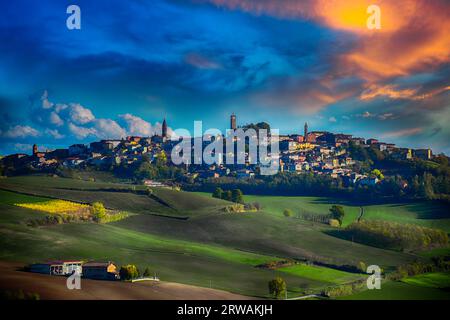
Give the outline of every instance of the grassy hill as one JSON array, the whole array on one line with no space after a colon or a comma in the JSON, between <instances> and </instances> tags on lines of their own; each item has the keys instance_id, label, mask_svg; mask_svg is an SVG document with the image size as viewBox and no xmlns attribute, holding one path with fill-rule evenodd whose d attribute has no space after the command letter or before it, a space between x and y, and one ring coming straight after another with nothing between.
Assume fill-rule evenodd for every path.
<instances>
[{"instance_id":1,"label":"grassy hill","mask_svg":"<svg viewBox=\"0 0 450 320\"><path fill-rule=\"evenodd\" d=\"M286 206L321 213L329 208L330 204L327 199L294 197L246 197L246 201L259 201L263 207L262 212L248 213L226 213L221 209L230 203L206 195L154 188L150 197L143 186L77 180L37 176L0 179L0 227L0 260L31 262L53 259L77 258L82 259L112 260L119 264L134 263L142 269L147 266L164 280L219 289L252 296L267 296L267 283L277 274L283 277L288 284L290 298L308 291L317 292L328 285L351 281L362 276L335 269L343 265L356 265L360 260L368 264L378 264L387 270L416 259L428 259L413 255L376 248L336 238L325 233L330 227L283 216L282 211ZM46 215L41 212L15 206L15 203L46 201L50 197L83 202L101 201L109 208L128 211L135 214L123 220L107 224L81 222L41 227L29 227L24 222L31 217ZM330 267L298 264L290 267L273 270L256 267L264 263L287 259L315 261ZM346 211L357 213L359 207L346 204ZM350 213L346 219L352 219Z\"/></svg>"},{"instance_id":2,"label":"grassy hill","mask_svg":"<svg viewBox=\"0 0 450 320\"><path fill-rule=\"evenodd\" d=\"M63 199L77 202L90 203L97 201L101 202L108 208L142 214L147 214L162 215L183 218L214 212L227 205L227 202L217 199L209 198L168 189L152 188L153 193L150 197L147 192L148 187L125 184L121 184L101 182L97 182L45 176L23 176L4 179L0 179L0 188L4 189L32 195Z\"/></svg>"},{"instance_id":3,"label":"grassy hill","mask_svg":"<svg viewBox=\"0 0 450 320\"><path fill-rule=\"evenodd\" d=\"M416 224L426 227L441 229L450 233L450 206L447 204L428 201L418 201L409 203L369 204L362 205L363 209L363 219L374 219ZM359 216L361 203L352 203L348 201L323 197L294 197L246 195L243 199L247 202L258 202L262 205L264 212L279 216L283 216L283 209L291 209L295 215L306 212L320 214L328 214L331 206L335 204L342 205L345 211L345 217L342 225L345 226L356 220Z\"/></svg>"}]
</instances>

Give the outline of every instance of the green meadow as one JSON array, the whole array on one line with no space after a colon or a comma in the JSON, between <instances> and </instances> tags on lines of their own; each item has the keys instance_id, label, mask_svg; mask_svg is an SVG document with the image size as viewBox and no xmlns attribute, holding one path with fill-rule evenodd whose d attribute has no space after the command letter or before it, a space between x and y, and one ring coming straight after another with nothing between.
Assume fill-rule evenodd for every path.
<instances>
[{"instance_id":1,"label":"green meadow","mask_svg":"<svg viewBox=\"0 0 450 320\"><path fill-rule=\"evenodd\" d=\"M450 294L449 288L450 280L450 273L429 273L406 278L399 281L383 281L381 285L381 289L367 290L362 291L350 296L342 297L338 299L351 300L450 300Z\"/></svg>"},{"instance_id":2,"label":"green meadow","mask_svg":"<svg viewBox=\"0 0 450 320\"><path fill-rule=\"evenodd\" d=\"M417 201L419 202L403 203L375 204L362 205L363 211L362 219L374 219L392 221L403 223L415 224L426 227L441 229L450 233L450 209L448 205L429 201ZM264 211L275 215L282 216L284 209L290 209L294 212L294 216L305 212L319 214L328 214L329 210L332 205L339 205L343 206L345 213L343 224L345 226L357 220L360 212L360 204L352 204L347 201L322 197L294 197L272 196L264 196L247 195L243 198L247 202L259 202L262 206Z\"/></svg>"}]
</instances>

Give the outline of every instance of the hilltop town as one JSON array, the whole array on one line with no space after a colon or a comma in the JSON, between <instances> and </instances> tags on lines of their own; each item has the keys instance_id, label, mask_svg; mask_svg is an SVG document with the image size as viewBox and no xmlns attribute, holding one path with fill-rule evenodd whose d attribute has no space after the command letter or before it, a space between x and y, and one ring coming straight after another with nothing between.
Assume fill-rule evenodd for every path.
<instances>
[{"instance_id":1,"label":"hilltop town","mask_svg":"<svg viewBox=\"0 0 450 320\"><path fill-rule=\"evenodd\" d=\"M429 160L433 158L432 149L421 149L401 148L391 143L382 142L372 138L367 139L346 134L323 131L310 131L306 122L302 133L297 133L279 136L279 147L280 153L277 157L279 172L300 173L311 173L315 175L325 175L335 178L341 177L346 184L376 185L380 180L380 175L367 175L355 166L358 160L351 157L356 153L354 148L364 149L381 154L389 159L396 160L411 160L416 159ZM7 156L1 159L4 173L12 175L31 171L51 172L57 168L66 168L77 169L94 168L98 170L111 170L116 167L132 165L138 163L146 162L150 164L162 163L168 166L174 167L170 160L171 152L179 140L170 138L167 123L164 118L161 133L150 137L129 136L125 138L96 141L89 144L74 144L65 149L59 149L48 151L41 151L35 143L31 155L20 153ZM179 166L183 176L193 180L224 177L233 177L239 179L251 179L258 176L260 172L259 163L251 164L246 151L246 164L226 164L224 160L212 165L202 164L192 164ZM271 128L265 123L240 127L244 130L250 128ZM235 130L239 128L236 122L236 117L233 113L230 118L230 129ZM145 181L149 184L159 184L154 181ZM209 144L202 141L203 149ZM191 145L195 144L193 137Z\"/></svg>"}]
</instances>

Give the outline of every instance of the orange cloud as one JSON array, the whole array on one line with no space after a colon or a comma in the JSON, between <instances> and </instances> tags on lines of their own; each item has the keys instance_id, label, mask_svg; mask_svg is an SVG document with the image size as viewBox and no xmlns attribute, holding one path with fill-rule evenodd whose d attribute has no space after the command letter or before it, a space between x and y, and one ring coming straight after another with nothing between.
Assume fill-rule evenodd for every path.
<instances>
[{"instance_id":1,"label":"orange cloud","mask_svg":"<svg viewBox=\"0 0 450 320\"><path fill-rule=\"evenodd\" d=\"M418 93L419 89L413 89L409 88L405 89L397 89L397 86L393 85L374 85L370 85L370 86L360 94L360 100L370 100L375 98L379 96L384 96L393 99L423 100L430 98L436 95L444 92L450 90L450 86L435 89L425 93Z\"/></svg>"}]
</instances>

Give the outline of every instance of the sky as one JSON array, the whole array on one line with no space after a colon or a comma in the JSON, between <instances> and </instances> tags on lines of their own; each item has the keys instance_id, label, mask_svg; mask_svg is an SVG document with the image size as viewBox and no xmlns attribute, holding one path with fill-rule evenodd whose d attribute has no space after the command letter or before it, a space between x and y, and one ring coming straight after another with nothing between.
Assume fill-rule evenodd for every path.
<instances>
[{"instance_id":1,"label":"sky","mask_svg":"<svg viewBox=\"0 0 450 320\"><path fill-rule=\"evenodd\" d=\"M193 131L193 121L203 121L203 128L228 129L230 113L236 113L238 124L265 121L282 133L302 133L304 123L308 122L310 130L324 130L380 140L414 148L432 148L434 152L450 154L450 16L450 1L446 0L242 0L111 0L107 1L61 0L14 0L0 4L0 154L30 153L32 144L37 143L41 150L65 147L75 143L87 143L101 139L140 135L147 136L159 132L164 117L172 130L183 128ZM81 30L70 30L66 27L67 7L73 3L81 9ZM381 12L381 29L367 29L367 6L377 4Z\"/></svg>"}]
</instances>

